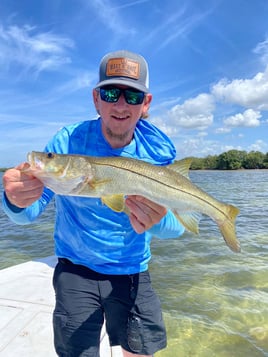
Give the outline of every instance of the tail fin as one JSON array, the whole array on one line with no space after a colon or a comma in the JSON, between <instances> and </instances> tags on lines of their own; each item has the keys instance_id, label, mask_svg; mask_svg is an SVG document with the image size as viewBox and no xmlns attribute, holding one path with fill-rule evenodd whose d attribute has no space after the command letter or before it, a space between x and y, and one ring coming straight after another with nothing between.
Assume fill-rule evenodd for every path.
<instances>
[{"instance_id":1,"label":"tail fin","mask_svg":"<svg viewBox=\"0 0 268 357\"><path fill-rule=\"evenodd\" d=\"M227 211L226 213L228 217L225 221L221 222L218 222L219 228L224 238L226 243L232 251L236 252L240 252L241 251L240 246L240 244L236 236L235 227L235 219L239 212L238 208L231 205L228 205Z\"/></svg>"}]
</instances>

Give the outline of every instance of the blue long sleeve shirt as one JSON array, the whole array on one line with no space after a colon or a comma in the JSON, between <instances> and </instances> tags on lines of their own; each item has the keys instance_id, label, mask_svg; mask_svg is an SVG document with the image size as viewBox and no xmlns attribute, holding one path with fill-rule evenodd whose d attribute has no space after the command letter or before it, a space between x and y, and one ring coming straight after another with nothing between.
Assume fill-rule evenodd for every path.
<instances>
[{"instance_id":1,"label":"blue long sleeve shirt","mask_svg":"<svg viewBox=\"0 0 268 357\"><path fill-rule=\"evenodd\" d=\"M184 232L184 228L170 210L160 222L144 233L138 234L133 230L128 217L125 213L116 213L103 204L99 198L92 198L55 195L56 215L54 235L55 241L55 252L58 257L66 258L76 264L81 264L101 273L108 274L132 274L147 270L149 261L151 257L150 242L153 235L162 238L172 238L180 236ZM173 162L176 154L174 146L168 137L158 129L147 121L143 120L139 121L135 130L134 137L130 144L120 149L113 149L103 136L101 129L101 117L97 120L86 121L68 126L61 129L46 146L45 151L67 154L77 154L95 156L122 156L136 158L157 165L167 165ZM44 210L55 194L45 187L42 196L30 206L24 209L18 209L10 204L4 194L3 199L3 207L7 215L17 224L28 224L34 221Z\"/></svg>"}]
</instances>

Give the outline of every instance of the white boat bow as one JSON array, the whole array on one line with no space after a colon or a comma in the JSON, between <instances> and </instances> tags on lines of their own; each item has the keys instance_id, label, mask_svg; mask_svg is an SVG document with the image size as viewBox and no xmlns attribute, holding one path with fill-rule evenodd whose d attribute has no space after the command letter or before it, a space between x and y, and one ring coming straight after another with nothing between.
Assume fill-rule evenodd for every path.
<instances>
[{"instance_id":1,"label":"white boat bow","mask_svg":"<svg viewBox=\"0 0 268 357\"><path fill-rule=\"evenodd\" d=\"M53 344L52 319L52 315L55 301L52 283L52 279L54 267L57 261L56 257L52 256L39 260L31 261L0 270L0 356L7 357L21 356L24 357L56 357ZM101 342L100 357L122 357L121 347L114 347L111 349L105 329L103 327L101 338Z\"/></svg>"}]
</instances>

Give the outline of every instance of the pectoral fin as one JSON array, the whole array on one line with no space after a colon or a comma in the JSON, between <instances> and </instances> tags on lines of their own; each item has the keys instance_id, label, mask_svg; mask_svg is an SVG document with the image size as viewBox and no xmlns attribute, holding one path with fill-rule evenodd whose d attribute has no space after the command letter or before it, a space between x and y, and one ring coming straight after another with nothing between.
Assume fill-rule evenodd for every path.
<instances>
[{"instance_id":1,"label":"pectoral fin","mask_svg":"<svg viewBox=\"0 0 268 357\"><path fill-rule=\"evenodd\" d=\"M108 184L110 180L106 179L102 180L97 180L86 177L81 181L82 178L78 177L72 180L75 182L75 181L79 182L76 184L76 187L73 183L74 188L70 191L70 194L81 194L84 190L87 191L95 191L99 189L104 185L106 185Z\"/></svg>"},{"instance_id":2,"label":"pectoral fin","mask_svg":"<svg viewBox=\"0 0 268 357\"><path fill-rule=\"evenodd\" d=\"M94 190L102 186L102 185L106 185L111 181L110 179L106 179L100 180L90 179L92 180L88 180L87 182L91 189L95 189Z\"/></svg>"},{"instance_id":3,"label":"pectoral fin","mask_svg":"<svg viewBox=\"0 0 268 357\"><path fill-rule=\"evenodd\" d=\"M125 205L124 200L125 202L124 195L122 194L119 194L115 195L111 195L103 196L101 197L101 201L111 209L116 212L123 212L125 208Z\"/></svg>"},{"instance_id":4,"label":"pectoral fin","mask_svg":"<svg viewBox=\"0 0 268 357\"><path fill-rule=\"evenodd\" d=\"M199 222L202 215L199 213L194 212L188 213L178 213L175 211L173 211L174 214L181 223L187 230L197 234L199 233Z\"/></svg>"}]
</instances>

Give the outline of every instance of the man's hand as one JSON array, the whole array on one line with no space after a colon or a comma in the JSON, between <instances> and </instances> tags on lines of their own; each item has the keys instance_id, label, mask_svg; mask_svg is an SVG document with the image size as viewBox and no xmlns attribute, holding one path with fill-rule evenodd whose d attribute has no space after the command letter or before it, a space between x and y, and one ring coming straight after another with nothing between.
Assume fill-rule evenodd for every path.
<instances>
[{"instance_id":1,"label":"man's hand","mask_svg":"<svg viewBox=\"0 0 268 357\"><path fill-rule=\"evenodd\" d=\"M44 186L42 182L33 176L22 172L30 166L26 163L22 163L17 167L6 171L3 176L3 186L7 197L10 203L20 208L24 208L30 205L38 199L41 195L43 191Z\"/></svg>"},{"instance_id":2,"label":"man's hand","mask_svg":"<svg viewBox=\"0 0 268 357\"><path fill-rule=\"evenodd\" d=\"M134 195L127 197L125 203L128 208L130 212L129 218L134 230L140 234L149 229L156 224L166 215L167 211L165 207L158 204L142 196Z\"/></svg>"}]
</instances>

